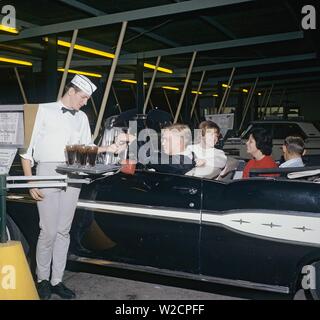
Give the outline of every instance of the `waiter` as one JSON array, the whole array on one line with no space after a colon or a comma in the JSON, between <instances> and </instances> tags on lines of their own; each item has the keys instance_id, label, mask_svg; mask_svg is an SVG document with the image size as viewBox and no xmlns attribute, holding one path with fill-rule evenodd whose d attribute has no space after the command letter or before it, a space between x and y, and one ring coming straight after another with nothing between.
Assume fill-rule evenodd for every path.
<instances>
[{"instance_id":1,"label":"waiter","mask_svg":"<svg viewBox=\"0 0 320 320\"><path fill-rule=\"evenodd\" d=\"M40 104L36 117L30 144L20 155L25 176L32 176L31 167L37 162L36 175L46 176L58 175L55 169L59 165L66 162L64 150L67 144L89 144L91 140L91 133L88 119L85 113L79 110L86 104L96 87L89 79L81 75L76 75L66 87L65 92L61 100L52 103ZM41 299L50 299L52 292L65 299L75 298L75 293L62 283L70 240L69 233L74 215L81 187L69 186L65 188L36 188L30 189L31 197L37 201L40 223L40 232L36 248L37 278L37 289Z\"/></svg>"}]
</instances>

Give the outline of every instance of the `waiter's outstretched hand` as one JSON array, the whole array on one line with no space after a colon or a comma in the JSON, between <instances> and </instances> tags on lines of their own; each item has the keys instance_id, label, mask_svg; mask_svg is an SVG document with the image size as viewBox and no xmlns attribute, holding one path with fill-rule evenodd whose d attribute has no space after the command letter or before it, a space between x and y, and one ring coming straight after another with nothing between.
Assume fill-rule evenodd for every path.
<instances>
[{"instance_id":1,"label":"waiter's outstretched hand","mask_svg":"<svg viewBox=\"0 0 320 320\"><path fill-rule=\"evenodd\" d=\"M40 201L44 199L44 195L43 194L40 190L41 189L35 188L33 188L29 190L29 192L32 198L37 201Z\"/></svg>"}]
</instances>

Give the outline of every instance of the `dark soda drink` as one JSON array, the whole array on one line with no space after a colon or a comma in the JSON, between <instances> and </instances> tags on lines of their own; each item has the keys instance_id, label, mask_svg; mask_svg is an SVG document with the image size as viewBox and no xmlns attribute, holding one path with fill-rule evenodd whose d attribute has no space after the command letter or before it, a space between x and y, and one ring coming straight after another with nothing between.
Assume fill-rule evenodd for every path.
<instances>
[{"instance_id":1,"label":"dark soda drink","mask_svg":"<svg viewBox=\"0 0 320 320\"><path fill-rule=\"evenodd\" d=\"M67 160L67 164L70 165L74 165L76 161L76 145L67 145L66 148Z\"/></svg>"},{"instance_id":2,"label":"dark soda drink","mask_svg":"<svg viewBox=\"0 0 320 320\"><path fill-rule=\"evenodd\" d=\"M93 145L92 146L88 146L86 147L87 155L88 158L87 159L90 166L95 166L97 158L98 148L97 146Z\"/></svg>"},{"instance_id":3,"label":"dark soda drink","mask_svg":"<svg viewBox=\"0 0 320 320\"><path fill-rule=\"evenodd\" d=\"M86 166L87 162L87 150L85 145L77 145L77 149L76 153L77 163L81 166Z\"/></svg>"}]
</instances>

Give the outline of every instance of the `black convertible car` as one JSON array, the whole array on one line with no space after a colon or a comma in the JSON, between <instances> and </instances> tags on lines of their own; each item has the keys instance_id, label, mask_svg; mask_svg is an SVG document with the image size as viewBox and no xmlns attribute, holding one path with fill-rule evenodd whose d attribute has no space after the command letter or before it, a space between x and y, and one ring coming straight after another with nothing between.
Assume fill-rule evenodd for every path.
<instances>
[{"instance_id":1,"label":"black convertible car","mask_svg":"<svg viewBox=\"0 0 320 320\"><path fill-rule=\"evenodd\" d=\"M83 186L72 229L71 258L84 263L97 263L101 265L132 269L196 279L221 284L269 291L288 294L291 298L303 283L309 285L314 297L319 298L320 254L320 184L308 181L294 181L281 178L252 178L245 180L221 181L159 173L146 170L137 170L134 175L127 175L120 172L112 175L91 177L91 183ZM9 194L7 205L9 216L9 237L20 237L16 224L24 236L32 252L39 232L37 210L34 201L26 194Z\"/></svg>"}]
</instances>

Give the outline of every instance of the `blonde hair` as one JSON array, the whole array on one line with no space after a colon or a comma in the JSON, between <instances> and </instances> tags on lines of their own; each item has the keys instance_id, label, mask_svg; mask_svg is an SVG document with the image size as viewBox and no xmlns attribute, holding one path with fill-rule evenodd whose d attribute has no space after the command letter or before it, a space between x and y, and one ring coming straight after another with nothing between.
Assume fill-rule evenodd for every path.
<instances>
[{"instance_id":1,"label":"blonde hair","mask_svg":"<svg viewBox=\"0 0 320 320\"><path fill-rule=\"evenodd\" d=\"M192 135L191 130L188 125L182 124L176 123L178 124L173 124L166 127L162 129L162 132L166 131L175 132L177 133L184 138L184 140L185 146L186 146L191 143L192 139Z\"/></svg>"}]
</instances>

